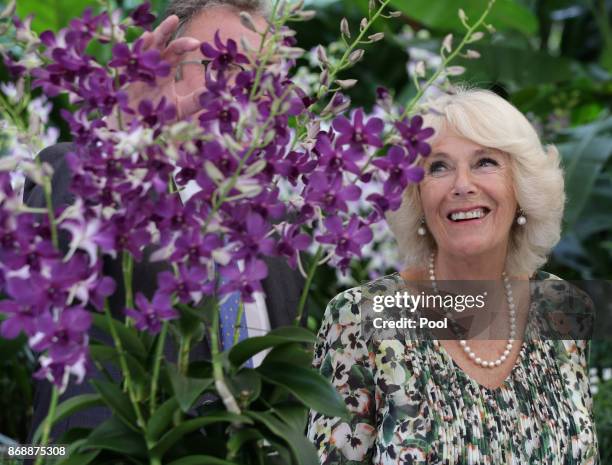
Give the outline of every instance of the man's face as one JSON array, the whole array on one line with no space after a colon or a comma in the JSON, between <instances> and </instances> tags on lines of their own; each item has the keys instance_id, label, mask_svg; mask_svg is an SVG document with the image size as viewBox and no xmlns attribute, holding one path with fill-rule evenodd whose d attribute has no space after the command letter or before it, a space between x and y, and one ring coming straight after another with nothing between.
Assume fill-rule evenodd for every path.
<instances>
[{"instance_id":1,"label":"man's face","mask_svg":"<svg viewBox=\"0 0 612 465\"><path fill-rule=\"evenodd\" d=\"M224 44L228 39L233 39L241 50L241 37L244 37L252 48L258 48L261 40L260 35L244 27L241 22L238 11L231 7L225 6L218 6L203 10L190 21L181 36L194 38L202 42L208 42L214 45L214 37L217 29ZM185 96L204 85L204 66L198 63L186 63L180 66L181 79L175 83L176 95ZM199 49L186 53L183 61L190 62L198 62L204 58ZM266 20L260 15L252 14L253 21L258 31L264 31L267 26Z\"/></svg>"}]
</instances>

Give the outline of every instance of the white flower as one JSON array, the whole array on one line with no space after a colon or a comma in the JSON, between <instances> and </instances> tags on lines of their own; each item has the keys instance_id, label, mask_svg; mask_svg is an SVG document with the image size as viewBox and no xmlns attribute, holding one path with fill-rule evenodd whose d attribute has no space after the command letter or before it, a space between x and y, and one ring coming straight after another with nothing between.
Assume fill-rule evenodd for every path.
<instances>
[{"instance_id":1,"label":"white flower","mask_svg":"<svg viewBox=\"0 0 612 465\"><path fill-rule=\"evenodd\" d=\"M358 461L362 461L375 439L376 430L371 425L364 423L357 424L353 432L348 423L342 423L333 430L331 438L332 443L337 447L348 460Z\"/></svg>"}]
</instances>

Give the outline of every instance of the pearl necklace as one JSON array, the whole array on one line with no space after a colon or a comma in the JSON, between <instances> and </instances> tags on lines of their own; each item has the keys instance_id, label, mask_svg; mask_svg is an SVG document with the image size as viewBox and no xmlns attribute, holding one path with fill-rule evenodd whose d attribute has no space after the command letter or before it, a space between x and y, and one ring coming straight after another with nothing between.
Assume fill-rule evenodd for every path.
<instances>
[{"instance_id":1,"label":"pearl necklace","mask_svg":"<svg viewBox=\"0 0 612 465\"><path fill-rule=\"evenodd\" d=\"M505 293L509 309L509 315L510 333L507 344L503 353L500 357L495 360L491 361L484 360L477 356L468 344L466 340L460 340L460 345L463 350L474 363L485 368L490 368L497 367L506 361L512 349L516 335L516 310L511 287L508 277L504 270L502 274L505 289ZM429 260L429 274L434 292L438 293L437 283L435 275L434 263L435 255L436 254L432 253Z\"/></svg>"}]
</instances>

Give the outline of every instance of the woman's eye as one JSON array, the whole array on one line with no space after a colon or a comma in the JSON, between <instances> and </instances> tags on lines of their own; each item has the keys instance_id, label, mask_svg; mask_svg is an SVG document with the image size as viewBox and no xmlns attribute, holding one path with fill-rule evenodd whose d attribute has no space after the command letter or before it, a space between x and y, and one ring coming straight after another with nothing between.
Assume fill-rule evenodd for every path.
<instances>
[{"instance_id":1,"label":"woman's eye","mask_svg":"<svg viewBox=\"0 0 612 465\"><path fill-rule=\"evenodd\" d=\"M434 161L429 167L429 173L435 173L443 171L446 167L447 166L443 163L445 162L438 161Z\"/></svg>"},{"instance_id":2,"label":"woman's eye","mask_svg":"<svg viewBox=\"0 0 612 465\"><path fill-rule=\"evenodd\" d=\"M499 166L498 162L495 160L491 158L483 158L478 161L477 166L481 167L494 166Z\"/></svg>"}]
</instances>

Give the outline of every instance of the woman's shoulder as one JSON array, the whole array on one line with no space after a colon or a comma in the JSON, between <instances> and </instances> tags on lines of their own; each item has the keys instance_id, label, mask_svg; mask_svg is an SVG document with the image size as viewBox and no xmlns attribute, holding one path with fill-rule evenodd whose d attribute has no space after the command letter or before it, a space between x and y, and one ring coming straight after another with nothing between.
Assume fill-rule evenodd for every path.
<instances>
[{"instance_id":1,"label":"woman's shoulder","mask_svg":"<svg viewBox=\"0 0 612 465\"><path fill-rule=\"evenodd\" d=\"M327 307L326 312L325 319L345 324L354 323L359 323L361 319L361 309L364 303L372 300L374 296L381 295L387 295L401 289L404 284L404 282L398 271L372 280L342 291L332 298Z\"/></svg>"},{"instance_id":2,"label":"woman's shoulder","mask_svg":"<svg viewBox=\"0 0 612 465\"><path fill-rule=\"evenodd\" d=\"M583 358L582 353L588 349L588 340L592 334L595 315L594 303L589 294L571 282L563 279L556 275L545 271L539 270L532 279L532 296L535 313L533 317L539 328L539 332L552 340L556 341L559 346L565 348L563 352L573 358L576 354L580 354L579 359Z\"/></svg>"}]
</instances>

